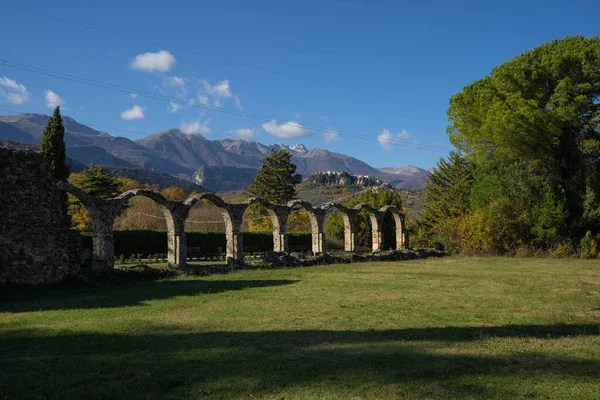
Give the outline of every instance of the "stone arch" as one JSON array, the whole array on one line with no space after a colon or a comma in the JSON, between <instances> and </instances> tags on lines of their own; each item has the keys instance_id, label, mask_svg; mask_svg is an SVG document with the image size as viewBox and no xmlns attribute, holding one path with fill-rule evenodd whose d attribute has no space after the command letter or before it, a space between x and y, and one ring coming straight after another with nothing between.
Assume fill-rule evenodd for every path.
<instances>
[{"instance_id":1,"label":"stone arch","mask_svg":"<svg viewBox=\"0 0 600 400\"><path fill-rule=\"evenodd\" d=\"M196 194L189 197L184 203L188 211L199 201L205 199L209 201L219 208L225 224L226 246L226 255L228 264L235 265L243 262L243 237L241 231L244 213L249 204L245 203L233 204L227 203L220 197L207 191L206 193Z\"/></svg>"},{"instance_id":2,"label":"stone arch","mask_svg":"<svg viewBox=\"0 0 600 400\"><path fill-rule=\"evenodd\" d=\"M385 213L375 209L367 203L362 203L352 208L359 212L365 209L369 214L369 219L371 224L372 238L372 252L376 252L381 250L382 244L383 234L382 236L383 218Z\"/></svg>"},{"instance_id":3,"label":"stone arch","mask_svg":"<svg viewBox=\"0 0 600 400\"><path fill-rule=\"evenodd\" d=\"M406 248L408 245L408 235L405 226L405 216L398 210L396 206L391 205L387 205L382 207L379 211L384 214L389 211L393 217L395 223L396 243L396 250L400 250Z\"/></svg>"},{"instance_id":4,"label":"stone arch","mask_svg":"<svg viewBox=\"0 0 600 400\"><path fill-rule=\"evenodd\" d=\"M325 210L313 208L311 204L307 202L299 200L293 200L288 203L289 210L296 209L302 209L308 214L311 225L312 248L312 252L316 254L325 252L325 237L324 228Z\"/></svg>"},{"instance_id":5,"label":"stone arch","mask_svg":"<svg viewBox=\"0 0 600 400\"><path fill-rule=\"evenodd\" d=\"M133 189L125 192L116 198L125 202L134 197L139 196L149 198L159 205L166 221L167 231L167 259L169 267L176 268L186 267L187 262L187 250L185 234L185 221L189 213L190 208L183 202L175 200L167 200L159 193L151 190L143 189Z\"/></svg>"},{"instance_id":6,"label":"stone arch","mask_svg":"<svg viewBox=\"0 0 600 400\"><path fill-rule=\"evenodd\" d=\"M358 210L351 208L349 208L339 203L328 203L318 208L327 212L333 209L337 209L342 215L344 224L344 250L347 252L355 252L355 242L357 227L356 221L357 223Z\"/></svg>"},{"instance_id":7,"label":"stone arch","mask_svg":"<svg viewBox=\"0 0 600 400\"><path fill-rule=\"evenodd\" d=\"M215 194L210 192L203 193L190 195L183 203L191 209L198 201L206 199L215 205L220 208L226 205L226 204L222 198Z\"/></svg>"},{"instance_id":8,"label":"stone arch","mask_svg":"<svg viewBox=\"0 0 600 400\"><path fill-rule=\"evenodd\" d=\"M114 241L113 228L114 220L121 211L126 201L127 200L119 197L107 199L87 194L78 188L67 182L58 182L58 188L73 195L79 199L85 207L91 220L93 249L92 258L92 269L98 273L106 272L114 267Z\"/></svg>"},{"instance_id":9,"label":"stone arch","mask_svg":"<svg viewBox=\"0 0 600 400\"><path fill-rule=\"evenodd\" d=\"M278 252L289 252L287 229L287 222L291 211L290 207L283 205L277 205L261 198L250 198L245 202L248 206L252 204L262 204L266 209L272 222L273 230L273 251Z\"/></svg>"}]
</instances>

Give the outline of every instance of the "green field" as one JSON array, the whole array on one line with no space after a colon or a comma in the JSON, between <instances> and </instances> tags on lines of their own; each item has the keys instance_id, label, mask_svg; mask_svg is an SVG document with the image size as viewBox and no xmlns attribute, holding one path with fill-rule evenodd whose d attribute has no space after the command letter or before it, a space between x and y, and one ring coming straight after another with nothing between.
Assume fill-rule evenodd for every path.
<instances>
[{"instance_id":1,"label":"green field","mask_svg":"<svg viewBox=\"0 0 600 400\"><path fill-rule=\"evenodd\" d=\"M600 399L600 261L496 258L447 258L406 262L371 263L290 269L244 271L205 278L185 277L152 282L82 285L40 289L3 289L0 302L0 399L77 399L270 398L274 399L429 398L513 398Z\"/></svg>"}]
</instances>

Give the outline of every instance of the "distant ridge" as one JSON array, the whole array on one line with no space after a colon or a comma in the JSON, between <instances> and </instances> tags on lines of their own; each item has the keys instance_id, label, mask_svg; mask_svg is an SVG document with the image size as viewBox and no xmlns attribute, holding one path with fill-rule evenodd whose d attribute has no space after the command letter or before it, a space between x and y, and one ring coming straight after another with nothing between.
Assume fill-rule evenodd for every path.
<instances>
[{"instance_id":1,"label":"distant ridge","mask_svg":"<svg viewBox=\"0 0 600 400\"><path fill-rule=\"evenodd\" d=\"M86 165L91 163L162 172L189 181L202 181L204 186L213 191L238 190L246 186L260 164L260 159L274 151L285 148L292 153L292 162L296 164L298 174L307 177L319 171L331 171L344 172L354 175L367 175L381 180L396 188L423 188L428 173L426 170L410 166L377 169L354 157L317 148L308 149L303 144L289 145L279 144L265 145L258 142L232 139L210 140L199 134L186 134L178 129L169 129L135 141L121 137L115 137L105 132L99 131L79 123L68 116L64 116L65 128L65 140L68 156ZM0 138L38 144L48 119L48 115L38 114L21 114L0 117Z\"/></svg>"}]
</instances>

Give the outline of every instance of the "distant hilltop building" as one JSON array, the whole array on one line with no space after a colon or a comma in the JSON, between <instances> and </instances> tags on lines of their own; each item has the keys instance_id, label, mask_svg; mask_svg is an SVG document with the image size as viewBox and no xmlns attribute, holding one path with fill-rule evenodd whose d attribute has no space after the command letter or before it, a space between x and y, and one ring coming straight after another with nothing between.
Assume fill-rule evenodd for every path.
<instances>
[{"instance_id":1,"label":"distant hilltop building","mask_svg":"<svg viewBox=\"0 0 600 400\"><path fill-rule=\"evenodd\" d=\"M365 187L363 188L372 187L385 187L390 188L392 187L380 179L367 175L356 175L345 172L331 171L319 171L305 179L311 184L318 185L329 185L350 186Z\"/></svg>"}]
</instances>

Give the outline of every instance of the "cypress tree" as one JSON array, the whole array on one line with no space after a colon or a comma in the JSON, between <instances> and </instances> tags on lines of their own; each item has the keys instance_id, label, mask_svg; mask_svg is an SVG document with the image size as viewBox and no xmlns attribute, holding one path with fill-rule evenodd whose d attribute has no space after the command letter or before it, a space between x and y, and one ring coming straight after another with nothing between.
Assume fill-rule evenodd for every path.
<instances>
[{"instance_id":1,"label":"cypress tree","mask_svg":"<svg viewBox=\"0 0 600 400\"><path fill-rule=\"evenodd\" d=\"M64 140L65 127L60 112L60 106L57 106L54 111L53 116L49 118L48 122L45 128L43 138L40 147L41 152L50 164L51 168L51 173L54 178L61 181L66 181L70 173L69 167L65 164L66 154L66 150Z\"/></svg>"}]
</instances>

